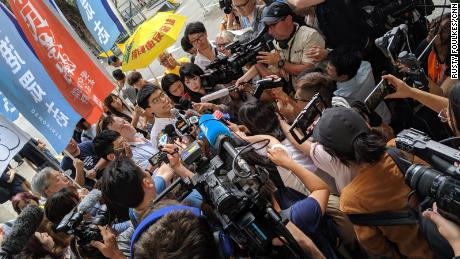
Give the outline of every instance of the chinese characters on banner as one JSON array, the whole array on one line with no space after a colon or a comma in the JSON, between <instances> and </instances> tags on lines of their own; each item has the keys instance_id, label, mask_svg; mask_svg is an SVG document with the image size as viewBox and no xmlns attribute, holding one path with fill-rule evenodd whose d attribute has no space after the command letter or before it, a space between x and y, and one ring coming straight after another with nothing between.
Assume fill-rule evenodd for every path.
<instances>
[{"instance_id":1,"label":"chinese characters on banner","mask_svg":"<svg viewBox=\"0 0 460 259\"><path fill-rule=\"evenodd\" d=\"M112 83L80 45L67 29L59 16L55 14L53 8L45 1L17 0L9 0L10 5L16 17L19 24L38 57L59 90L64 97L81 116L91 123L95 123L99 118L102 113L102 100L112 91L113 87ZM27 76L21 81L26 84L32 80L32 76ZM37 91L36 95L41 95Z\"/></svg>"},{"instance_id":2,"label":"chinese characters on banner","mask_svg":"<svg viewBox=\"0 0 460 259\"><path fill-rule=\"evenodd\" d=\"M169 32L174 25L176 21L176 20L169 18L167 19L166 19L164 24L160 27L159 32L154 32L152 36L145 44L138 47L131 52L131 60L135 60L140 56L147 51L149 51L155 47L155 45L159 43L163 39L164 35L165 34Z\"/></svg>"},{"instance_id":3,"label":"chinese characters on banner","mask_svg":"<svg viewBox=\"0 0 460 259\"><path fill-rule=\"evenodd\" d=\"M72 136L74 128L80 117L64 99L60 92L56 90L57 87L51 79L45 69L29 47L16 28L15 24L16 20L11 20L4 6L0 7L0 23L2 26L0 29L0 84L2 93L31 124L44 135L57 152L62 151Z\"/></svg>"},{"instance_id":4,"label":"chinese characters on banner","mask_svg":"<svg viewBox=\"0 0 460 259\"><path fill-rule=\"evenodd\" d=\"M108 5L107 0L94 1L86 0L77 0L76 2L82 18L86 26L97 41L103 50L107 52L112 48L116 40L121 33L125 31L120 23L117 19Z\"/></svg>"}]
</instances>

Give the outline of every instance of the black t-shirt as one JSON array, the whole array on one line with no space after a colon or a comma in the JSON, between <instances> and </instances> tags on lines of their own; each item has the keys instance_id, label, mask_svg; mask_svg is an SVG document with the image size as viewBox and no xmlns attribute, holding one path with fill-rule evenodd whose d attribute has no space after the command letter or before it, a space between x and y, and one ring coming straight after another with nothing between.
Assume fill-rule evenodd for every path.
<instances>
[{"instance_id":1,"label":"black t-shirt","mask_svg":"<svg viewBox=\"0 0 460 259\"><path fill-rule=\"evenodd\" d=\"M87 170L93 169L94 167L97 163L99 159L95 152L93 143L90 141L84 141L86 142L79 143L78 146L80 150L80 155L75 158L77 158L83 161L84 165L84 168ZM72 159L66 156L65 156L62 161L60 166L64 171L69 170L73 171L72 172L71 177L74 178L76 173L74 168ZM92 186L94 183L94 181L85 177L85 185L88 186Z\"/></svg>"},{"instance_id":2,"label":"black t-shirt","mask_svg":"<svg viewBox=\"0 0 460 259\"><path fill-rule=\"evenodd\" d=\"M327 0L316 6L315 9L319 24L320 29L326 38L326 46L333 49L345 45L354 47L357 49L363 49L366 44L369 32L368 32L364 23L360 19L359 8L353 1L349 1L350 3L346 3L348 1L340 0Z\"/></svg>"}]
</instances>

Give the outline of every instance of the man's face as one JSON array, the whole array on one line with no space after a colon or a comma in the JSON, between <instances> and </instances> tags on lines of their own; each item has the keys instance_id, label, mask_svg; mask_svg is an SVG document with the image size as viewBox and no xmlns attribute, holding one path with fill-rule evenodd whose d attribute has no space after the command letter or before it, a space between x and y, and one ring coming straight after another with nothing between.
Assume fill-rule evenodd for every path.
<instances>
[{"instance_id":1,"label":"man's face","mask_svg":"<svg viewBox=\"0 0 460 259\"><path fill-rule=\"evenodd\" d=\"M233 0L232 3L233 1L232 5L241 16L248 16L253 13L256 5L256 1L254 0Z\"/></svg>"},{"instance_id":2,"label":"man's face","mask_svg":"<svg viewBox=\"0 0 460 259\"><path fill-rule=\"evenodd\" d=\"M338 81L338 76L336 70L336 69L330 62L327 64L326 71L327 75L332 79L330 80L337 81Z\"/></svg>"},{"instance_id":3,"label":"man's face","mask_svg":"<svg viewBox=\"0 0 460 259\"><path fill-rule=\"evenodd\" d=\"M175 68L177 64L177 62L172 55L168 53L169 54L164 54L160 56L159 61L161 65L170 70Z\"/></svg>"},{"instance_id":4,"label":"man's face","mask_svg":"<svg viewBox=\"0 0 460 259\"><path fill-rule=\"evenodd\" d=\"M49 182L50 182L49 186L45 189L45 193L48 197L66 187L72 186L72 182L68 179L68 177L58 171L54 170L49 177Z\"/></svg>"},{"instance_id":5,"label":"man's face","mask_svg":"<svg viewBox=\"0 0 460 259\"><path fill-rule=\"evenodd\" d=\"M217 37L216 40L216 44L218 48L218 51L225 55L226 56L230 56L232 52L224 47L232 42L227 41L222 37Z\"/></svg>"},{"instance_id":6,"label":"man's face","mask_svg":"<svg viewBox=\"0 0 460 259\"><path fill-rule=\"evenodd\" d=\"M201 51L205 50L208 46L209 43L208 42L207 34L204 32L199 32L201 33L197 33L189 34L188 37L190 42L197 51Z\"/></svg>"},{"instance_id":7,"label":"man's face","mask_svg":"<svg viewBox=\"0 0 460 259\"><path fill-rule=\"evenodd\" d=\"M294 25L292 21L292 18L289 14L289 16L282 18L276 22L271 24L267 24L267 25L269 29L269 34L277 40L287 40L291 34L294 28Z\"/></svg>"},{"instance_id":8,"label":"man's face","mask_svg":"<svg viewBox=\"0 0 460 259\"><path fill-rule=\"evenodd\" d=\"M126 153L127 150L126 149L130 147L128 146L127 148L126 144L126 140L121 136L120 136L113 142L113 146L114 154L116 157L124 156L128 155Z\"/></svg>"},{"instance_id":9,"label":"man's face","mask_svg":"<svg viewBox=\"0 0 460 259\"><path fill-rule=\"evenodd\" d=\"M183 83L179 80L175 82L169 87L169 92L173 95L177 97L182 97L185 93L185 91Z\"/></svg>"},{"instance_id":10,"label":"man's face","mask_svg":"<svg viewBox=\"0 0 460 259\"><path fill-rule=\"evenodd\" d=\"M136 130L129 122L124 119L120 117L114 117L114 122L108 126L109 129L118 132L122 137L129 138L134 137L137 131Z\"/></svg>"},{"instance_id":11,"label":"man's face","mask_svg":"<svg viewBox=\"0 0 460 259\"><path fill-rule=\"evenodd\" d=\"M72 138L69 143L66 147L65 150L71 154L72 156L77 157L80 155L80 150L78 146L78 143Z\"/></svg>"},{"instance_id":12,"label":"man's face","mask_svg":"<svg viewBox=\"0 0 460 259\"><path fill-rule=\"evenodd\" d=\"M162 91L161 90L157 90L150 95L148 99L148 107L144 110L148 113L151 113L157 115L162 115L169 114L171 109L173 108L173 107L169 99L166 94Z\"/></svg>"}]
</instances>

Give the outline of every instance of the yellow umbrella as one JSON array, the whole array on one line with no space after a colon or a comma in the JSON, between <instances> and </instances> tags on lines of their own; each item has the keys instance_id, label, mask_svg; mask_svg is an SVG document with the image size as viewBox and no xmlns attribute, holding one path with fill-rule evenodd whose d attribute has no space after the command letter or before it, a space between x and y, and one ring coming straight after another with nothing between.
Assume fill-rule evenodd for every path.
<instances>
[{"instance_id":1,"label":"yellow umbrella","mask_svg":"<svg viewBox=\"0 0 460 259\"><path fill-rule=\"evenodd\" d=\"M98 55L100 57L107 58L114 55L112 51L110 50L107 52L103 52Z\"/></svg>"},{"instance_id":2,"label":"yellow umbrella","mask_svg":"<svg viewBox=\"0 0 460 259\"><path fill-rule=\"evenodd\" d=\"M128 71L147 67L162 52L170 46L175 43L184 24L187 17L169 13L161 12L140 25L133 34L125 43L125 50L123 53L122 71Z\"/></svg>"}]
</instances>

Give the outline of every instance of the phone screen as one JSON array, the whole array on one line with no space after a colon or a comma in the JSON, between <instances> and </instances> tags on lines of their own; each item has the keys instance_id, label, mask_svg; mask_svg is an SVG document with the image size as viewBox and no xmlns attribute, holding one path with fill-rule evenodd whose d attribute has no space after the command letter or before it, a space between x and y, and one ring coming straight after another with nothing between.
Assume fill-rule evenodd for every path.
<instances>
[{"instance_id":1,"label":"phone screen","mask_svg":"<svg viewBox=\"0 0 460 259\"><path fill-rule=\"evenodd\" d=\"M368 96L365 100L365 104L367 108L371 111L373 111L384 99L384 97L390 94L395 92L395 89L384 80L382 79L379 83Z\"/></svg>"}]
</instances>

